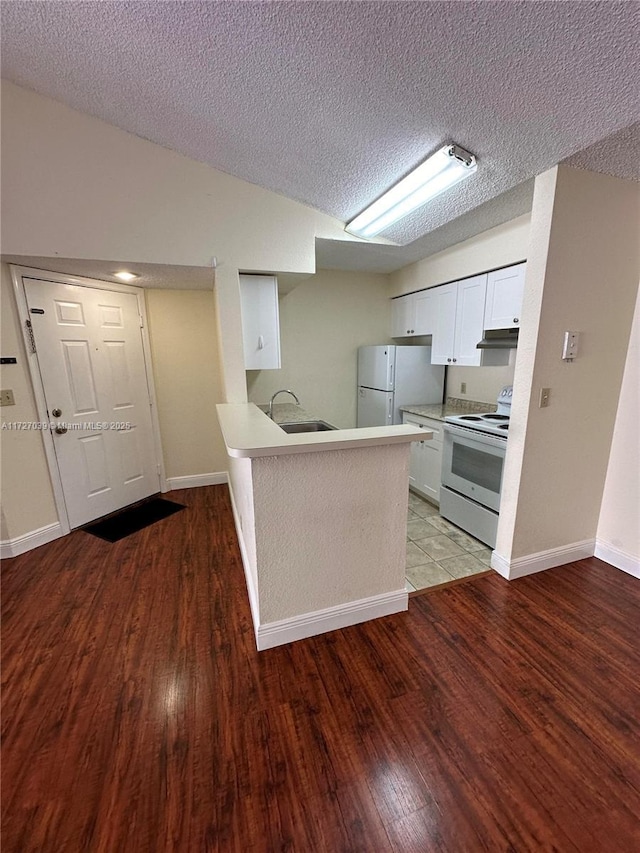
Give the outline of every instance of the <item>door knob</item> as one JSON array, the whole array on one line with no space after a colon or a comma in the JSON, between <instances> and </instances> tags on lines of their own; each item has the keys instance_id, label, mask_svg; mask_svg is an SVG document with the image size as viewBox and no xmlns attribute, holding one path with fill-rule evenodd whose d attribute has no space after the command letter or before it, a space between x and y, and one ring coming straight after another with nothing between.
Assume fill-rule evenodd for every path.
<instances>
[{"instance_id":1,"label":"door knob","mask_svg":"<svg viewBox=\"0 0 640 853\"><path fill-rule=\"evenodd\" d=\"M67 428L59 425L55 427L55 433L61 435L67 433Z\"/></svg>"},{"instance_id":2,"label":"door knob","mask_svg":"<svg viewBox=\"0 0 640 853\"><path fill-rule=\"evenodd\" d=\"M57 408L54 408L52 411L52 416L55 417L60 417L62 413L61 409Z\"/></svg>"}]
</instances>

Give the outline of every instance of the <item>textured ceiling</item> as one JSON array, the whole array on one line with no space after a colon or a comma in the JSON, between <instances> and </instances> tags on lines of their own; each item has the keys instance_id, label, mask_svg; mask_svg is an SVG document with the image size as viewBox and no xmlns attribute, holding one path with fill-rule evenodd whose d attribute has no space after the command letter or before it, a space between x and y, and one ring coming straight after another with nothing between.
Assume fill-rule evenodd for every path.
<instances>
[{"instance_id":1,"label":"textured ceiling","mask_svg":"<svg viewBox=\"0 0 640 853\"><path fill-rule=\"evenodd\" d=\"M640 4L633 2L332 2L142 2L12 2L2 2L2 75L133 133L347 221L432 151L451 139L476 154L480 165L475 176L383 234L403 248L320 243L318 265L392 270L528 210L532 177L640 119ZM590 161L573 165L616 172L606 146L594 146Z\"/></svg>"}]
</instances>

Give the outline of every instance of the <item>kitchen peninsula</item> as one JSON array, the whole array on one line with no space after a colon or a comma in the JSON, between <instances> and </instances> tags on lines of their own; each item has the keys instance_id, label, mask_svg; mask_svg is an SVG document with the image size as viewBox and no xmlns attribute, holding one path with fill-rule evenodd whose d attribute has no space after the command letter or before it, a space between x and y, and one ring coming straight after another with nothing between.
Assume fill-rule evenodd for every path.
<instances>
[{"instance_id":1,"label":"kitchen peninsula","mask_svg":"<svg viewBox=\"0 0 640 853\"><path fill-rule=\"evenodd\" d=\"M408 466L410 441L428 438L430 434L409 425L287 434L255 404L218 404L217 412L229 458L229 484L251 606L257 648L261 650L407 609L408 596L405 590L405 567Z\"/></svg>"}]
</instances>

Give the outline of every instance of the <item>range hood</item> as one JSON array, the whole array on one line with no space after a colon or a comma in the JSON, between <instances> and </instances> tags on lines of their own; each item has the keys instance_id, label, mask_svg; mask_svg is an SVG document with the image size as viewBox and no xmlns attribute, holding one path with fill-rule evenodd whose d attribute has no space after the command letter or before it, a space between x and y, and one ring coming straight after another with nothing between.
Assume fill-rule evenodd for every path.
<instances>
[{"instance_id":1,"label":"range hood","mask_svg":"<svg viewBox=\"0 0 640 853\"><path fill-rule=\"evenodd\" d=\"M483 339L477 345L477 349L511 349L517 347L518 337L518 328L510 328L512 329L489 330L485 330Z\"/></svg>"}]
</instances>

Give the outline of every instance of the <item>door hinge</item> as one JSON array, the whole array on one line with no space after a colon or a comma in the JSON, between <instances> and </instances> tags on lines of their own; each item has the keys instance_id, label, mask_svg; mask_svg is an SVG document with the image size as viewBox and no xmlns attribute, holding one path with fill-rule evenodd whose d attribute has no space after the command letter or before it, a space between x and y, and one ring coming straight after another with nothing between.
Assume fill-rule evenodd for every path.
<instances>
[{"instance_id":1,"label":"door hinge","mask_svg":"<svg viewBox=\"0 0 640 853\"><path fill-rule=\"evenodd\" d=\"M27 337L30 350L31 353L36 353L36 344L33 330L31 321L28 318L25 322L26 330Z\"/></svg>"}]
</instances>

